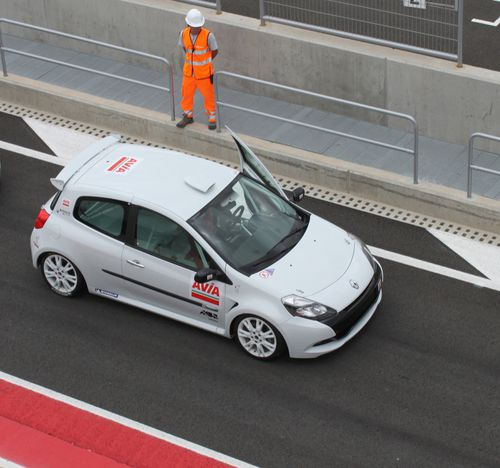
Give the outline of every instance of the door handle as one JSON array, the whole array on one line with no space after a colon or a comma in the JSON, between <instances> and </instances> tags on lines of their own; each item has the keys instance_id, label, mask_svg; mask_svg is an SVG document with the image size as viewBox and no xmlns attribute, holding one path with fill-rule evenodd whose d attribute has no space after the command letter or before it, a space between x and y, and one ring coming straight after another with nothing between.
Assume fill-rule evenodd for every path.
<instances>
[{"instance_id":1,"label":"door handle","mask_svg":"<svg viewBox=\"0 0 500 468\"><path fill-rule=\"evenodd\" d=\"M127 259L126 262L136 267L143 268L144 268L144 264L143 266L138 260L131 260Z\"/></svg>"}]
</instances>

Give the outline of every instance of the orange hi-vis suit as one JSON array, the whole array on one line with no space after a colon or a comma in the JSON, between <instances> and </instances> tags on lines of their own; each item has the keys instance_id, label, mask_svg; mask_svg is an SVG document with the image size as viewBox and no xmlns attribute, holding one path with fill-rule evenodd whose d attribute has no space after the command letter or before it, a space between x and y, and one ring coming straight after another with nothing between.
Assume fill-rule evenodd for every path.
<instances>
[{"instance_id":1,"label":"orange hi-vis suit","mask_svg":"<svg viewBox=\"0 0 500 468\"><path fill-rule=\"evenodd\" d=\"M208 38L210 31L204 28L198 34L194 43L192 43L190 32L190 28L186 27L182 33L183 44L186 54L183 70L182 94L181 107L184 113L188 117L193 117L193 112L194 96L197 88L199 89L204 99L204 103L209 122L216 122L216 113L215 96L211 77L214 72L212 61L212 52L209 47Z\"/></svg>"}]
</instances>

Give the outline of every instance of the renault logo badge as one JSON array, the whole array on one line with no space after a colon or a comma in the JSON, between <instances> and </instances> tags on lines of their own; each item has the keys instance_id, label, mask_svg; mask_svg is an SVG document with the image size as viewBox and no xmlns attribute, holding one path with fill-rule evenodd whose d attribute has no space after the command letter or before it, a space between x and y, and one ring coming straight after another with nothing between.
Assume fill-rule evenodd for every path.
<instances>
[{"instance_id":1,"label":"renault logo badge","mask_svg":"<svg viewBox=\"0 0 500 468\"><path fill-rule=\"evenodd\" d=\"M359 289L359 284L355 281L351 279L349 282L350 282L351 287L355 289Z\"/></svg>"}]
</instances>

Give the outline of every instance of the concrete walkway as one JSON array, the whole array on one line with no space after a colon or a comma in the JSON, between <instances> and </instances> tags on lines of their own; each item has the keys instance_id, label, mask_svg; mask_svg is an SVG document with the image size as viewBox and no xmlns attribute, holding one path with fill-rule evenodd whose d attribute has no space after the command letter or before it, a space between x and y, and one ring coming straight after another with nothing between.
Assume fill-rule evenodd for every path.
<instances>
[{"instance_id":1,"label":"concrete walkway","mask_svg":"<svg viewBox=\"0 0 500 468\"><path fill-rule=\"evenodd\" d=\"M221 120L236 132L295 147L407 176L411 181L413 176L413 158L409 154L387 149L268 118L253 115L243 111L223 108ZM9 73L15 74L161 112L169 113L170 103L169 93L41 61L7 53L7 64ZM228 103L351 134L385 142L394 145L411 148L413 140L412 134L333 113L222 87L221 101ZM4 39L5 46L35 54L163 86L168 86L168 74L142 66L132 65L122 61L106 59L98 56L6 35ZM420 160L419 179L465 191L467 176L467 147L462 146L420 136ZM473 193L500 200L500 177L493 175L475 172L473 178ZM475 164L500 171L500 156L477 151L474 157ZM198 94L195 103L195 120L206 122L201 98ZM180 118L181 112L179 107L181 79L176 77L174 87L176 91L176 115Z\"/></svg>"}]
</instances>

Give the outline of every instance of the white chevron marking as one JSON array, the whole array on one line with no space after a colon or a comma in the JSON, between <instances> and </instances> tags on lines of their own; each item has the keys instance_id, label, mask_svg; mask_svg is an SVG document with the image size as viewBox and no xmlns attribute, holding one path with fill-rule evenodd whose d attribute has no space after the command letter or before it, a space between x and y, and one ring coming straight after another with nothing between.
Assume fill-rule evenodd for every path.
<instances>
[{"instance_id":1,"label":"white chevron marking","mask_svg":"<svg viewBox=\"0 0 500 468\"><path fill-rule=\"evenodd\" d=\"M497 21L492 22L474 18L470 21L472 22L481 24L489 26L498 27L500 24L500 17L499 17L495 20ZM500 1L500 0L496 0L496 1Z\"/></svg>"}]
</instances>

